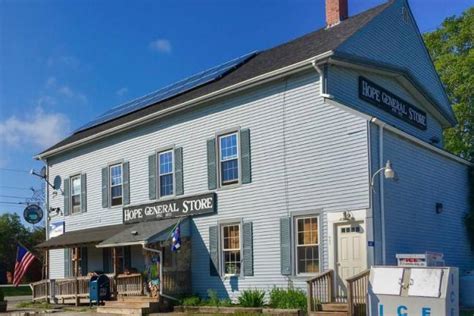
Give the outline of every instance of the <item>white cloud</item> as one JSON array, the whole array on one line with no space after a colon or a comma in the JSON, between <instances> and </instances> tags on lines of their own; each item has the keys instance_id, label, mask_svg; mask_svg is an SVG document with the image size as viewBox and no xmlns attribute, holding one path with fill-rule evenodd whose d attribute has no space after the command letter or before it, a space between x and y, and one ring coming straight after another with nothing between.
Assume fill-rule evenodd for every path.
<instances>
[{"instance_id":1,"label":"white cloud","mask_svg":"<svg viewBox=\"0 0 474 316\"><path fill-rule=\"evenodd\" d=\"M30 146L32 145L43 149L54 144L60 140L66 135L70 128L70 121L63 113L46 113L42 107L38 106L33 114L20 118L12 116L5 120L0 122L0 144L13 147L26 146Z\"/></svg>"},{"instance_id":2,"label":"white cloud","mask_svg":"<svg viewBox=\"0 0 474 316\"><path fill-rule=\"evenodd\" d=\"M58 92L63 95L68 97L72 97L74 96L74 92L72 90L69 86L62 86L58 88Z\"/></svg>"},{"instance_id":3,"label":"white cloud","mask_svg":"<svg viewBox=\"0 0 474 316\"><path fill-rule=\"evenodd\" d=\"M116 95L120 97L121 97L128 93L128 88L124 87L121 88L116 91Z\"/></svg>"},{"instance_id":4,"label":"white cloud","mask_svg":"<svg viewBox=\"0 0 474 316\"><path fill-rule=\"evenodd\" d=\"M73 99L77 99L80 102L84 104L88 102L87 96L80 92L76 91L69 86L64 84L59 83L55 77L50 77L45 81L45 85L51 92L51 90L58 94L58 95ZM43 99L43 101L51 101L46 105L53 105L57 103L54 98L45 95L45 96L40 97L40 100ZM41 106L44 105L39 102L38 104Z\"/></svg>"},{"instance_id":5,"label":"white cloud","mask_svg":"<svg viewBox=\"0 0 474 316\"><path fill-rule=\"evenodd\" d=\"M171 53L172 50L172 46L169 40L165 39L156 39L149 44L150 49L157 52L162 53Z\"/></svg>"}]
</instances>

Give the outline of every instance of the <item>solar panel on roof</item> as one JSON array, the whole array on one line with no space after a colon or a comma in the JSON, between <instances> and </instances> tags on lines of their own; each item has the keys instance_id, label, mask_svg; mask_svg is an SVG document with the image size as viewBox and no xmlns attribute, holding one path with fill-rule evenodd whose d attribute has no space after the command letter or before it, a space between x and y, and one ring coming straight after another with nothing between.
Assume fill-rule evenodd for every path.
<instances>
[{"instance_id":1,"label":"solar panel on roof","mask_svg":"<svg viewBox=\"0 0 474 316\"><path fill-rule=\"evenodd\" d=\"M173 84L167 86L142 97L133 100L115 107L107 111L92 121L84 125L75 131L74 133L82 131L128 114L173 97L190 90L198 87L222 77L227 73L239 66L258 53L256 52L252 52L217 66L204 71Z\"/></svg>"}]
</instances>

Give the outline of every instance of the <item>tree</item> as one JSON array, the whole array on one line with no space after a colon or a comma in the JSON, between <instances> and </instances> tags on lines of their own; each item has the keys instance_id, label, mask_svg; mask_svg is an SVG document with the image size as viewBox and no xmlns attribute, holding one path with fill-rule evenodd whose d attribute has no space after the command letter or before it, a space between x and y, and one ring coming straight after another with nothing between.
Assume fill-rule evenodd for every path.
<instances>
[{"instance_id":1,"label":"tree","mask_svg":"<svg viewBox=\"0 0 474 316\"><path fill-rule=\"evenodd\" d=\"M26 228L22 223L19 215L15 213L5 213L0 216L0 283L5 283L5 275L7 271L13 271L16 258L17 242L21 243L31 251L42 261L42 253L34 252L34 246L45 240L45 231L43 227L39 227L31 230ZM37 279L38 269L41 273L41 264L39 260L35 260L27 273L26 272L25 280L30 280ZM40 273L38 277L42 277Z\"/></svg>"},{"instance_id":2,"label":"tree","mask_svg":"<svg viewBox=\"0 0 474 316\"><path fill-rule=\"evenodd\" d=\"M474 132L473 128L474 122L474 52L473 48L474 32L474 7L471 7L458 17L448 17L437 30L424 34L424 39L436 69L444 85L458 121L458 125L452 128L449 128L444 131L444 140L446 149L470 161L474 161Z\"/></svg>"}]
</instances>

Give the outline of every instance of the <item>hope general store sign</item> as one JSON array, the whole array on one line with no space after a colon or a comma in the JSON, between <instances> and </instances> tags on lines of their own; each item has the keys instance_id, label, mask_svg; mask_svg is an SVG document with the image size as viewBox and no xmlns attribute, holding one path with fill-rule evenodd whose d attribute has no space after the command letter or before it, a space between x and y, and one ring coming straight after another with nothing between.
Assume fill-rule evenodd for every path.
<instances>
[{"instance_id":1,"label":"hope general store sign","mask_svg":"<svg viewBox=\"0 0 474 316\"><path fill-rule=\"evenodd\" d=\"M387 90L381 87L367 79L361 76L359 78L359 98L372 104L414 126L425 131L427 127L427 118L426 113L413 105L409 103Z\"/></svg>"},{"instance_id":2,"label":"hope general store sign","mask_svg":"<svg viewBox=\"0 0 474 316\"><path fill-rule=\"evenodd\" d=\"M177 199L162 201L134 206L131 206L123 208L123 223L135 223L144 221L164 219L179 217L200 215L214 213L216 210L216 193L209 193L200 195L185 197Z\"/></svg>"}]
</instances>

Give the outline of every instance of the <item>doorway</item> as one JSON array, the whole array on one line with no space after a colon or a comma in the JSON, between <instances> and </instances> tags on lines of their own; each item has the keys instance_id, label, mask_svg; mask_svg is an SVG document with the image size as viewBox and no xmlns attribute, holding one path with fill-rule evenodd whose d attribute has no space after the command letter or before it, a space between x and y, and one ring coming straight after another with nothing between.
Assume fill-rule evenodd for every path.
<instances>
[{"instance_id":1,"label":"doorway","mask_svg":"<svg viewBox=\"0 0 474 316\"><path fill-rule=\"evenodd\" d=\"M365 240L365 232L362 223L364 222L352 222L335 225L337 245L336 256L335 260L336 264L336 299L339 301L345 301L347 294L346 279L364 270L367 266Z\"/></svg>"}]
</instances>

